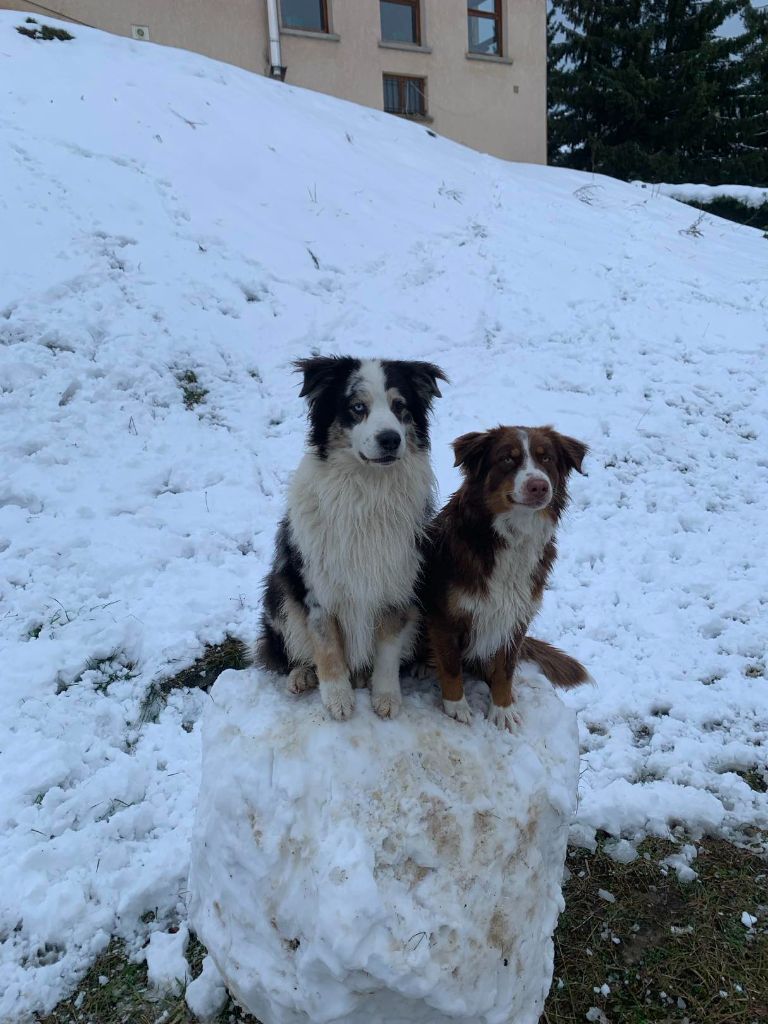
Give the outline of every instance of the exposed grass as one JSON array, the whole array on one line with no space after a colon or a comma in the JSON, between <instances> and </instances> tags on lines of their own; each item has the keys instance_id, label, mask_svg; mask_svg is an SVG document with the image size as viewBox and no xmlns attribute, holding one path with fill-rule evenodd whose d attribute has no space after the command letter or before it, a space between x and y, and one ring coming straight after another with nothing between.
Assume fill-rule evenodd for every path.
<instances>
[{"instance_id":1,"label":"exposed grass","mask_svg":"<svg viewBox=\"0 0 768 1024\"><path fill-rule=\"evenodd\" d=\"M106 694L113 683L130 679L135 676L136 665L125 652L119 649L115 649L105 656L96 656L88 658L84 668L80 673L70 680L60 679L57 685L57 694L64 693L76 684L85 683L93 687L98 693Z\"/></svg>"},{"instance_id":2,"label":"exposed grass","mask_svg":"<svg viewBox=\"0 0 768 1024\"><path fill-rule=\"evenodd\" d=\"M568 861L571 877L565 888L566 904L555 938L555 981L540 1024L582 1024L589 1019L605 1024L762 1024L768 1020L768 864L765 859L720 840L705 840L694 863L700 879L683 885L672 870L663 869L660 861L680 848L655 839L642 845L640 858L626 866L614 862L602 851L570 850ZM158 999L148 991L145 965L130 963L116 942L94 965L71 998L61 1003L51 1015L37 1020L43 1024L191 1024L195 1021L181 996ZM216 1024L259 1024L230 1003L216 1020ZM192 939L187 954L193 975L199 974L205 950ZM759 918L751 931L740 922L744 910ZM607 996L599 992L604 983L611 989ZM615 897L610 903L598 890Z\"/></svg>"},{"instance_id":3,"label":"exposed grass","mask_svg":"<svg viewBox=\"0 0 768 1024\"><path fill-rule=\"evenodd\" d=\"M640 848L643 855L629 865L614 864L601 848L594 854L579 850L570 851L568 865L572 875L565 889L566 907L556 934L555 982L542 1021L546 1024L583 1024L592 1007L594 1020L616 1024L684 1024L756 1024L768 1021L768 863L760 857L719 840L705 840L693 865L700 877L694 882L681 883L673 869L664 874L658 864L674 850L668 842L648 841ZM740 922L744 910L758 917L758 925L751 931ZM599 890L612 894L614 903L600 896ZM611 989L606 996L600 990L604 984Z\"/></svg>"},{"instance_id":4,"label":"exposed grass","mask_svg":"<svg viewBox=\"0 0 768 1024\"><path fill-rule=\"evenodd\" d=\"M97 960L72 997L60 1003L50 1015L34 1019L42 1024L159 1024L195 1024L196 1019L189 1010L182 994L160 998L149 989L145 963L131 963L122 945L114 941L104 954ZM233 1003L229 1003L212 1024L253 1024L254 1019L243 1014ZM194 977L200 973L206 949L193 938L189 944L186 955Z\"/></svg>"},{"instance_id":5,"label":"exposed grass","mask_svg":"<svg viewBox=\"0 0 768 1024\"><path fill-rule=\"evenodd\" d=\"M220 673L228 669L242 669L248 666L251 660L247 646L243 641L228 634L220 644L206 644L200 657L174 675L155 683L149 690L143 702L142 715L143 721L155 718L159 710L165 705L168 695L174 690L193 687L208 691Z\"/></svg>"},{"instance_id":6,"label":"exposed grass","mask_svg":"<svg viewBox=\"0 0 768 1024\"><path fill-rule=\"evenodd\" d=\"M215 681L219 674L227 669L244 669L250 662L247 646L240 638L227 635L220 644L206 644L199 658L189 666L161 683L160 687L163 693L167 694L175 689L193 687L207 690Z\"/></svg>"},{"instance_id":7,"label":"exposed grass","mask_svg":"<svg viewBox=\"0 0 768 1024\"><path fill-rule=\"evenodd\" d=\"M752 768L745 770L740 770L736 772L750 787L753 791L763 793L768 792L768 768L756 765Z\"/></svg>"},{"instance_id":8,"label":"exposed grass","mask_svg":"<svg viewBox=\"0 0 768 1024\"><path fill-rule=\"evenodd\" d=\"M208 394L208 390L200 383L194 370L189 369L176 373L176 378L182 392L185 408L191 410L204 402Z\"/></svg>"}]
</instances>

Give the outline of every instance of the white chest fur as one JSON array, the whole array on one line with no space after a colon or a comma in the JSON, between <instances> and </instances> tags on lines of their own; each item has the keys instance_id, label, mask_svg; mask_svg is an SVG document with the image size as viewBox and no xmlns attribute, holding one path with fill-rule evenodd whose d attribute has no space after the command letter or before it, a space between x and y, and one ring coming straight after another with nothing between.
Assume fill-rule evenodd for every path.
<instances>
[{"instance_id":1,"label":"white chest fur","mask_svg":"<svg viewBox=\"0 0 768 1024\"><path fill-rule=\"evenodd\" d=\"M495 528L507 545L498 550L486 592L481 595L462 594L458 600L459 607L471 614L472 623L466 656L473 660L486 661L508 642L515 629L530 622L540 606L540 599L533 598L533 577L547 544L554 536L554 527L549 517L525 512L525 518L497 522Z\"/></svg>"},{"instance_id":2,"label":"white chest fur","mask_svg":"<svg viewBox=\"0 0 768 1024\"><path fill-rule=\"evenodd\" d=\"M418 541L424 529L426 508L435 484L426 453L409 453L399 464L387 467L363 466L348 453L331 453L326 461L311 454L305 455L296 472L289 491L289 516L293 538L302 556L305 581L321 607L337 616L344 636L348 663L351 668L363 667L373 661L375 621L383 608L410 604L420 563Z\"/></svg>"}]
</instances>

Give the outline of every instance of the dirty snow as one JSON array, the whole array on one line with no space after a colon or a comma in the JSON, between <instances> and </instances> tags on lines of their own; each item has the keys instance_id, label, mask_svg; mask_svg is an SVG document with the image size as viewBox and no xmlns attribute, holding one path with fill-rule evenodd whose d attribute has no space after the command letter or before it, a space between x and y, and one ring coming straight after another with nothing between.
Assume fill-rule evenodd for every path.
<instances>
[{"instance_id":1,"label":"dirty snow","mask_svg":"<svg viewBox=\"0 0 768 1024\"><path fill-rule=\"evenodd\" d=\"M434 461L443 496L458 484L448 445L457 433L502 422L554 424L591 444L587 478L576 479L553 584L535 630L585 660L598 684L566 697L579 714L583 758L575 840L589 843L600 828L632 844L646 832L746 832L768 825L768 796L749 785L750 772L765 763L768 736L766 530L766 342L768 338L768 244L757 231L712 218L690 233L695 212L647 189L574 172L499 162L430 135L424 128L187 54L78 29L73 42L34 42L15 33L19 15L0 14L0 563L0 1020L54 1006L115 934L139 954L148 929L176 927L185 917L189 837L199 776L199 720L207 695L192 688L157 696L157 686L229 633L250 639L287 480L301 450L305 424L290 361L313 350L434 359L452 376L435 417Z\"/></svg>"},{"instance_id":2,"label":"dirty snow","mask_svg":"<svg viewBox=\"0 0 768 1024\"><path fill-rule=\"evenodd\" d=\"M279 1023L400 1024L538 1024L552 977L553 933L563 903L561 885L569 823L575 804L579 764L576 719L537 673L518 685L519 731L511 736L485 720L489 689L479 682L469 688L468 699L477 716L474 728L463 728L445 715L436 715L430 682L413 686L399 718L383 727L366 693L360 693L352 722L328 721L315 693L297 701L280 681L254 670L221 674L203 716L202 780L192 846L190 921L238 1002L258 1020Z\"/></svg>"}]
</instances>

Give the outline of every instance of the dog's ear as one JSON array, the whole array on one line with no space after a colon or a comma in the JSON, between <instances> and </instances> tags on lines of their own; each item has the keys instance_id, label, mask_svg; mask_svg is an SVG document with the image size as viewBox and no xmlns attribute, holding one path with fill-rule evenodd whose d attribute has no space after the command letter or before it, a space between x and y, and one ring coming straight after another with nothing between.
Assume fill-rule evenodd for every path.
<instances>
[{"instance_id":1,"label":"dog's ear","mask_svg":"<svg viewBox=\"0 0 768 1024\"><path fill-rule=\"evenodd\" d=\"M415 388L427 405L435 398L442 397L437 381L441 380L448 383L448 378L442 369L432 363L421 361L411 361L406 364L410 372Z\"/></svg>"},{"instance_id":2,"label":"dog's ear","mask_svg":"<svg viewBox=\"0 0 768 1024\"><path fill-rule=\"evenodd\" d=\"M293 365L295 370L303 374L303 381L299 396L304 397L312 404L325 389L334 382L348 360L343 357L325 357L319 356L296 360Z\"/></svg>"},{"instance_id":3,"label":"dog's ear","mask_svg":"<svg viewBox=\"0 0 768 1024\"><path fill-rule=\"evenodd\" d=\"M583 475L582 463L589 451L588 446L582 442L569 436L561 434L549 427L552 438L558 449L565 465L568 471L574 469Z\"/></svg>"},{"instance_id":4,"label":"dog's ear","mask_svg":"<svg viewBox=\"0 0 768 1024\"><path fill-rule=\"evenodd\" d=\"M471 432L457 438L452 444L455 455L454 466L458 466L466 476L470 476L479 466L485 453L490 437L488 432Z\"/></svg>"}]
</instances>

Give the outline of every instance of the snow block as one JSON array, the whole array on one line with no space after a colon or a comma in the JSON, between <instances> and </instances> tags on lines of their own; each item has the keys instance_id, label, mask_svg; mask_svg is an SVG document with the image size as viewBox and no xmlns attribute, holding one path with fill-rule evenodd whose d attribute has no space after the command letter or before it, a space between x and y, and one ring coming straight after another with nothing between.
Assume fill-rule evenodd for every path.
<instances>
[{"instance_id":1,"label":"snow block","mask_svg":"<svg viewBox=\"0 0 768 1024\"><path fill-rule=\"evenodd\" d=\"M518 688L522 724L516 734L503 734L486 722L487 687L470 683L468 697L476 717L469 727L447 718L439 707L436 683L407 683L400 718L383 722L372 712L368 691L357 691L356 715L345 724L327 720L316 692L292 698L273 677L251 671L222 673L215 685L203 720L203 767L190 870L191 922L236 1000L264 1024L348 1023L358 1024L437 1024L442 1021L529 1024L537 1023L552 977L552 936L562 904L561 884L568 826L575 802L578 768L576 719L541 676L526 677Z\"/></svg>"}]
</instances>

